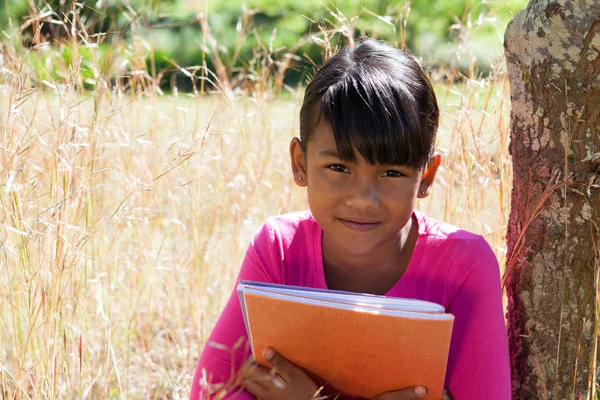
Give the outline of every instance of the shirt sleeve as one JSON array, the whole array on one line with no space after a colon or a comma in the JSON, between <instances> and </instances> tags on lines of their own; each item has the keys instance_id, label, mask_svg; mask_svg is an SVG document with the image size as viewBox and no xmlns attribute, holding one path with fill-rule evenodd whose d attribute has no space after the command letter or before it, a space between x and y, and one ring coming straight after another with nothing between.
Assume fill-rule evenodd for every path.
<instances>
[{"instance_id":1,"label":"shirt sleeve","mask_svg":"<svg viewBox=\"0 0 600 400\"><path fill-rule=\"evenodd\" d=\"M226 393L224 399L249 400L256 398L250 393L241 389L239 371L241 366L251 354L249 343L239 300L236 289L238 280L244 280L277 283L281 281L281 267L282 263L278 244L279 240L274 229L265 224L255 236L247 251L232 293L224 309L210 335L199 360L192 385L190 400L207 399L212 399L218 394Z\"/></svg>"},{"instance_id":2,"label":"shirt sleeve","mask_svg":"<svg viewBox=\"0 0 600 400\"><path fill-rule=\"evenodd\" d=\"M508 344L504 318L499 267L494 253L483 237L479 236L478 239L467 240L453 261L452 270L456 284L453 297L450 303L449 312L455 316L446 379L446 386L455 400L468 400L472 399L489 400L510 400L511 396Z\"/></svg>"}]
</instances>

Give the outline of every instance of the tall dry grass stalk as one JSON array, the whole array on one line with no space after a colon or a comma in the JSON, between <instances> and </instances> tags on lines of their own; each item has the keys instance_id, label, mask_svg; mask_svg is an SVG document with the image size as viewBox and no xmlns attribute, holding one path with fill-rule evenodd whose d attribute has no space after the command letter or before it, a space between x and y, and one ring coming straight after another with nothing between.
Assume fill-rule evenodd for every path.
<instances>
[{"instance_id":1,"label":"tall dry grass stalk","mask_svg":"<svg viewBox=\"0 0 600 400\"><path fill-rule=\"evenodd\" d=\"M269 43L260 48L253 66L233 84L222 70L216 76L200 66L180 70L194 82L197 90L190 94L162 93L156 73L145 68L151 49L135 31L131 42L118 42L109 56L99 54L91 64L96 91L83 91L81 48L94 49L94 39L82 42L83 31L62 42L50 44L39 41L31 50L19 46L19 37L6 34L0 43L0 385L3 399L110 398L186 398L198 356L232 286L249 239L265 217L307 207L303 191L293 188L287 150L289 139L297 133L301 92L285 86L281 77L297 55L289 52L275 54ZM505 253L504 236L511 184L508 144L508 85L502 61L497 63L488 77L462 76L454 69L432 71L443 113L437 148L445 158L433 194L418 207L435 217L485 235L502 261ZM346 35L347 42L354 40L347 28L353 22L335 14L339 26L325 26L313 37L331 51L331 37ZM62 78L42 80L39 68L58 69ZM218 51L207 32L207 57L217 61ZM59 55L65 49L73 53L68 63ZM278 92L290 92L285 101Z\"/></svg>"}]
</instances>

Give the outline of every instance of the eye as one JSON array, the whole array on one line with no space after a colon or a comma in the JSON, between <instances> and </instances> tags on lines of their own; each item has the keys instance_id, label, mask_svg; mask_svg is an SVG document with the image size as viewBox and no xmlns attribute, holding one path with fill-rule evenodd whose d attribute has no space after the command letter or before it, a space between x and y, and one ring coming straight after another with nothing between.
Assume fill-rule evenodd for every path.
<instances>
[{"instance_id":1,"label":"eye","mask_svg":"<svg viewBox=\"0 0 600 400\"><path fill-rule=\"evenodd\" d=\"M349 172L348 168L343 165L339 164L331 164L333 165L328 165L327 168L333 170L331 171L346 173L344 172Z\"/></svg>"},{"instance_id":2,"label":"eye","mask_svg":"<svg viewBox=\"0 0 600 400\"><path fill-rule=\"evenodd\" d=\"M385 177L401 177L406 176L405 174L399 171L395 170L388 170L383 173L384 178Z\"/></svg>"}]
</instances>

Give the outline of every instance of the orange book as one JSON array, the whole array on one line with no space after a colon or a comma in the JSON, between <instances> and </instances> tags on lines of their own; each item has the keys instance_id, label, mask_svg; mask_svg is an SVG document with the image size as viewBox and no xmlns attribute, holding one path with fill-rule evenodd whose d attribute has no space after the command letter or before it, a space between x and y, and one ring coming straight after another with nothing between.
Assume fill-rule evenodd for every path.
<instances>
[{"instance_id":1,"label":"orange book","mask_svg":"<svg viewBox=\"0 0 600 400\"><path fill-rule=\"evenodd\" d=\"M352 396L370 399L380 393L418 385L427 386L428 392L424 399L437 400L442 398L449 348L454 317L446 313L441 305L424 301L291 286L244 281L240 281L237 289L254 358L260 365L269 366L262 356L264 347L272 347L287 359L303 369L320 384L324 385L326 393L342 393Z\"/></svg>"}]
</instances>

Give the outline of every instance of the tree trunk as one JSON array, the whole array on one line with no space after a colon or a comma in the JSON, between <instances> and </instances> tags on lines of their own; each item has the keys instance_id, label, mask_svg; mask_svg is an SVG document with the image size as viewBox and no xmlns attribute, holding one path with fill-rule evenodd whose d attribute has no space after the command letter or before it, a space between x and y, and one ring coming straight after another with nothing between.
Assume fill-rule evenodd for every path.
<instances>
[{"instance_id":1,"label":"tree trunk","mask_svg":"<svg viewBox=\"0 0 600 400\"><path fill-rule=\"evenodd\" d=\"M508 329L511 357L513 399L594 399L597 389L598 324L599 314L598 286L600 263L600 0L531 0L526 8L517 14L508 26L505 36L505 47L511 91L511 135L510 152L513 158L514 181L507 239L508 248L507 267L504 282L508 300Z\"/></svg>"}]
</instances>

